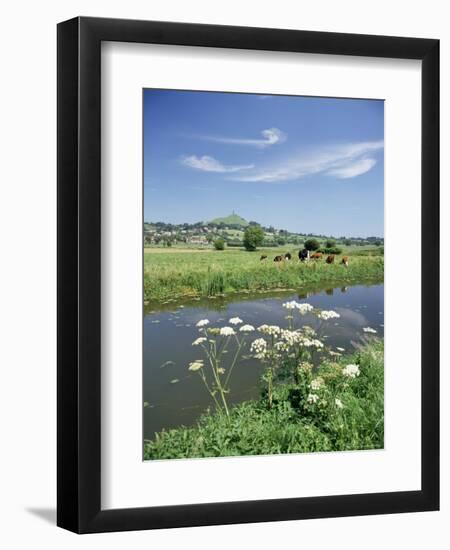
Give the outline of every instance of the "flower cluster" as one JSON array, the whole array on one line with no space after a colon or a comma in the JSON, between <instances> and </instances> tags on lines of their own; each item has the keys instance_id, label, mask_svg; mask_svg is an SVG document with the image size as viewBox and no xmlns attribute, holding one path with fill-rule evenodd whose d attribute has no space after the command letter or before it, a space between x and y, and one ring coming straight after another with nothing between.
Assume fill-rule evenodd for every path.
<instances>
[{"instance_id":1,"label":"flower cluster","mask_svg":"<svg viewBox=\"0 0 450 550\"><path fill-rule=\"evenodd\" d=\"M246 324L239 328L240 332L253 332L255 330L254 326L250 325L251 324Z\"/></svg>"},{"instance_id":2,"label":"flower cluster","mask_svg":"<svg viewBox=\"0 0 450 550\"><path fill-rule=\"evenodd\" d=\"M192 371L196 371L204 367L204 361L200 359L194 361L189 364L189 370Z\"/></svg>"},{"instance_id":3,"label":"flower cluster","mask_svg":"<svg viewBox=\"0 0 450 550\"><path fill-rule=\"evenodd\" d=\"M206 342L207 338L205 337L200 337L198 338L192 342L192 345L195 346L202 344L204 342Z\"/></svg>"},{"instance_id":4,"label":"flower cluster","mask_svg":"<svg viewBox=\"0 0 450 550\"><path fill-rule=\"evenodd\" d=\"M264 338L260 338L253 341L250 347L250 351L255 354L255 357L259 359L264 359L266 355L267 351L267 343L265 339Z\"/></svg>"},{"instance_id":5,"label":"flower cluster","mask_svg":"<svg viewBox=\"0 0 450 550\"><path fill-rule=\"evenodd\" d=\"M282 306L283 307L289 310L291 310L296 309L296 308L298 304L295 300L292 301L283 303Z\"/></svg>"},{"instance_id":6,"label":"flower cluster","mask_svg":"<svg viewBox=\"0 0 450 550\"><path fill-rule=\"evenodd\" d=\"M277 337L280 333L281 331L280 327L276 325L270 325L264 324L259 327L258 326L258 331L268 335Z\"/></svg>"},{"instance_id":7,"label":"flower cluster","mask_svg":"<svg viewBox=\"0 0 450 550\"><path fill-rule=\"evenodd\" d=\"M220 329L220 335L225 336L231 336L236 334L233 328L226 326L221 328Z\"/></svg>"},{"instance_id":8,"label":"flower cluster","mask_svg":"<svg viewBox=\"0 0 450 550\"><path fill-rule=\"evenodd\" d=\"M313 310L313 306L307 303L300 303L293 300L285 303L284 302L283 307L289 310L293 310L295 309L302 315L304 315Z\"/></svg>"},{"instance_id":9,"label":"flower cluster","mask_svg":"<svg viewBox=\"0 0 450 550\"><path fill-rule=\"evenodd\" d=\"M238 317L233 317L235 318L230 318L229 321L230 324L235 325L241 324L243 321Z\"/></svg>"},{"instance_id":10,"label":"flower cluster","mask_svg":"<svg viewBox=\"0 0 450 550\"><path fill-rule=\"evenodd\" d=\"M209 324L209 320L208 319L204 319L197 322L196 326L200 328L205 326Z\"/></svg>"},{"instance_id":11,"label":"flower cluster","mask_svg":"<svg viewBox=\"0 0 450 550\"><path fill-rule=\"evenodd\" d=\"M314 404L318 401L319 397L317 394L310 393L307 397L307 402L310 404Z\"/></svg>"},{"instance_id":12,"label":"flower cluster","mask_svg":"<svg viewBox=\"0 0 450 550\"><path fill-rule=\"evenodd\" d=\"M311 373L313 369L313 365L310 363L306 361L303 361L298 364L298 368L308 373Z\"/></svg>"},{"instance_id":13,"label":"flower cluster","mask_svg":"<svg viewBox=\"0 0 450 550\"><path fill-rule=\"evenodd\" d=\"M305 347L312 347L318 349L320 349L324 347L323 343L320 340L316 339L304 338L301 343Z\"/></svg>"},{"instance_id":14,"label":"flower cluster","mask_svg":"<svg viewBox=\"0 0 450 550\"><path fill-rule=\"evenodd\" d=\"M293 345L301 343L303 336L301 332L297 330L293 331L295 330L282 329L280 333L281 339L289 346L293 346Z\"/></svg>"},{"instance_id":15,"label":"flower cluster","mask_svg":"<svg viewBox=\"0 0 450 550\"><path fill-rule=\"evenodd\" d=\"M348 364L347 366L342 369L342 374L347 377L354 378L360 375L360 369L358 365L354 364Z\"/></svg>"},{"instance_id":16,"label":"flower cluster","mask_svg":"<svg viewBox=\"0 0 450 550\"><path fill-rule=\"evenodd\" d=\"M338 313L332 310L322 310L317 315L319 319L327 321L325 320L327 320L335 318L339 318L340 316Z\"/></svg>"},{"instance_id":17,"label":"flower cluster","mask_svg":"<svg viewBox=\"0 0 450 550\"><path fill-rule=\"evenodd\" d=\"M312 390L316 391L320 389L323 385L323 383L324 383L322 378L319 377L312 380L310 386Z\"/></svg>"},{"instance_id":18,"label":"flower cluster","mask_svg":"<svg viewBox=\"0 0 450 550\"><path fill-rule=\"evenodd\" d=\"M307 325L304 325L302 329L304 335L311 338L315 336L316 335L316 331L311 327Z\"/></svg>"}]
</instances>

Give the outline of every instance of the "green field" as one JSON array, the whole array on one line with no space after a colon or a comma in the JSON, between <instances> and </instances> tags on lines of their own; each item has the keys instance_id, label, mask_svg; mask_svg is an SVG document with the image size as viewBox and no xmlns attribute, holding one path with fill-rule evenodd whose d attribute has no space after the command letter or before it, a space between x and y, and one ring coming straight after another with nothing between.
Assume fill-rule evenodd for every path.
<instances>
[{"instance_id":1,"label":"green field","mask_svg":"<svg viewBox=\"0 0 450 550\"><path fill-rule=\"evenodd\" d=\"M382 280L384 273L384 258L381 247L348 247L340 256L336 256L335 264L329 265L323 260L315 262L303 263L298 262L298 248L287 247L265 248L252 253L238 248L229 248L223 251L216 251L210 248L197 249L183 248L144 248L144 299L146 303L185 298L211 296L243 291L265 291L273 289L299 288L303 286L328 283L349 284L370 280ZM278 264L272 260L277 255L284 255L288 250L294 255L291 261ZM341 264L342 255L349 256L349 264L348 268ZM261 254L268 255L268 260L260 261Z\"/></svg>"},{"instance_id":2,"label":"green field","mask_svg":"<svg viewBox=\"0 0 450 550\"><path fill-rule=\"evenodd\" d=\"M245 402L232 408L229 417L217 412L206 412L193 427L181 427L159 433L154 441L144 442L144 459L192 458L222 456L253 455L371 449L384 448L384 346L382 341L374 340L353 355L342 357L337 361L325 360L313 374L305 372L303 382L277 385L275 389L273 405L269 407L264 391L259 400ZM312 376L324 382L318 392L318 400L311 405L308 401ZM357 364L360 371L358 376L350 379L343 376L343 368L349 363Z\"/></svg>"}]
</instances>

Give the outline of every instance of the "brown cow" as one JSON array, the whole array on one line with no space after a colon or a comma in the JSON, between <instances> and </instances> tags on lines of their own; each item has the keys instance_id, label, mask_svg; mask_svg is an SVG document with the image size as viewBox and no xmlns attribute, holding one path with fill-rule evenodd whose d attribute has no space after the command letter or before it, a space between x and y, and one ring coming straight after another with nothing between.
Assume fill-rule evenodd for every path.
<instances>
[{"instance_id":1,"label":"brown cow","mask_svg":"<svg viewBox=\"0 0 450 550\"><path fill-rule=\"evenodd\" d=\"M335 255L328 255L326 259L326 263L329 264L330 264L334 263L335 257Z\"/></svg>"},{"instance_id":2,"label":"brown cow","mask_svg":"<svg viewBox=\"0 0 450 550\"><path fill-rule=\"evenodd\" d=\"M261 261L267 259L267 255L261 255L260 260Z\"/></svg>"},{"instance_id":3,"label":"brown cow","mask_svg":"<svg viewBox=\"0 0 450 550\"><path fill-rule=\"evenodd\" d=\"M275 255L274 262L282 262L284 259L285 258L281 255L277 255L276 257Z\"/></svg>"},{"instance_id":4,"label":"brown cow","mask_svg":"<svg viewBox=\"0 0 450 550\"><path fill-rule=\"evenodd\" d=\"M342 259L341 263L347 267L348 267L349 263L349 259L348 256L343 256Z\"/></svg>"},{"instance_id":5,"label":"brown cow","mask_svg":"<svg viewBox=\"0 0 450 550\"><path fill-rule=\"evenodd\" d=\"M323 255L323 253L319 252L314 252L310 257L310 259L314 260L318 260L322 259Z\"/></svg>"}]
</instances>

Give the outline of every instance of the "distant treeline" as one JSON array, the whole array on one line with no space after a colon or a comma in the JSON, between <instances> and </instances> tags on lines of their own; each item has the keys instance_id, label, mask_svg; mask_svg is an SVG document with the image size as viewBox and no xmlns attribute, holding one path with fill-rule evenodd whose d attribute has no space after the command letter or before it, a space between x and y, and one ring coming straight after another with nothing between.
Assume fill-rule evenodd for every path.
<instances>
[{"instance_id":1,"label":"distant treeline","mask_svg":"<svg viewBox=\"0 0 450 550\"><path fill-rule=\"evenodd\" d=\"M228 246L235 247L242 246L243 242L230 232L242 231L246 228L241 224L203 222L175 224L158 221L160 222L144 222L144 234L149 242L159 241L186 242L191 238L196 236L203 237L209 242L219 235L223 238ZM375 236L366 237L338 236L310 233L296 233L283 229L277 229L272 226L263 226L254 221L249 221L248 225L259 225L270 238L266 239L262 246L282 246L286 244L302 245L305 239L314 238L322 241L327 240L333 240L344 246L358 245L362 246L371 244L380 246L384 244L384 238Z\"/></svg>"}]
</instances>

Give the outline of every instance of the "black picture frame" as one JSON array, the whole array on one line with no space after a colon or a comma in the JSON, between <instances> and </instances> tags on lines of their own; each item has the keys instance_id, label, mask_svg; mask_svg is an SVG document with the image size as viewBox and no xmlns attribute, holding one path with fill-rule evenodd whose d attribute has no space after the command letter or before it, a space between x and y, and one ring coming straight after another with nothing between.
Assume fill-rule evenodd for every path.
<instances>
[{"instance_id":1,"label":"black picture frame","mask_svg":"<svg viewBox=\"0 0 450 550\"><path fill-rule=\"evenodd\" d=\"M77 533L86 533L360 515L439 510L439 44L439 40L241 27L78 17L58 24L58 123L57 132L58 154L58 274L58 288L57 465L57 525ZM216 503L105 510L101 510L101 362L101 255L100 213L101 209L100 173L101 162L100 131L101 124L100 54L102 41L145 43L391 58L417 59L422 61L422 256L433 260L422 262L421 383L421 490L414 491Z\"/></svg>"}]
</instances>

